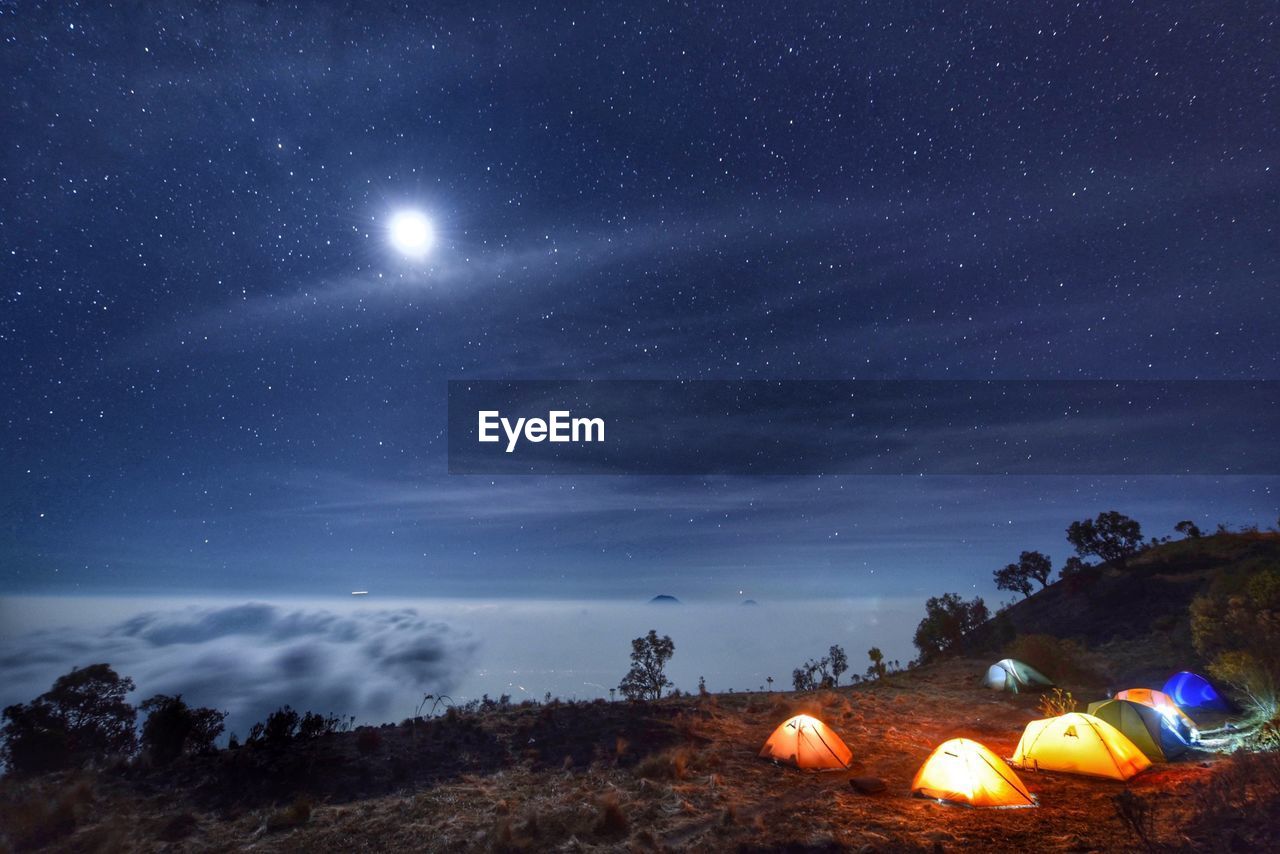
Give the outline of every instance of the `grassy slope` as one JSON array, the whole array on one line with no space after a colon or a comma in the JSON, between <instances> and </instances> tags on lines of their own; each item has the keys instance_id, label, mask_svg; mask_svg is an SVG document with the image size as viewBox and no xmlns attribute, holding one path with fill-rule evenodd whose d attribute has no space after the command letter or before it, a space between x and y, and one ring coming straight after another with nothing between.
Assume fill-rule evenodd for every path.
<instances>
[{"instance_id":1,"label":"grassy slope","mask_svg":"<svg viewBox=\"0 0 1280 854\"><path fill-rule=\"evenodd\" d=\"M1158 684L1173 671L1201 666L1191 642L1188 613L1192 599L1220 575L1245 572L1260 565L1280 565L1280 534L1229 534L1172 542L1150 549L1130 560L1126 567L1102 566L1096 579L1073 582L1059 581L1015 604L974 635L973 649L997 655L1003 651L1010 635L1043 634L1079 640L1089 647L1105 649L1111 668L1104 675L1113 681Z\"/></svg>"},{"instance_id":2,"label":"grassy slope","mask_svg":"<svg viewBox=\"0 0 1280 854\"><path fill-rule=\"evenodd\" d=\"M971 736L1008 757L1027 721L1037 716L1037 697L998 694L979 687L986 656L944 662L866 685L813 695L742 694L668 700L648 705L599 703L504 709L406 727L384 727L359 750L359 733L338 734L280 751L247 748L183 760L169 772L124 769L116 773L0 784L0 822L14 838L41 828L52 848L74 850L224 850L251 846L258 850L778 850L935 850L935 846L998 850L1101 850L1136 846L1111 805L1124 783L1054 774L1023 774L1043 805L1036 810L980 811L943 806L909 797L911 778L935 745L952 736ZM1213 574L1280 558L1280 538L1221 537L1169 544L1145 554L1124 573L1108 571L1087 591L1055 585L1006 612L1014 627L1089 640L1118 679L1137 683L1145 670L1157 679L1186 663L1185 605ZM1157 838L1176 847L1230 845L1249 851L1280 844L1268 816L1280 808L1280 762L1244 773L1234 761L1201 752L1130 780L1129 787L1157 808ZM755 754L776 723L803 710L829 722L852 747L856 765L848 772L815 775L770 765ZM889 790L881 796L856 795L847 782L856 773L880 776ZM1083 702L1101 695L1098 685L1067 684Z\"/></svg>"}]
</instances>

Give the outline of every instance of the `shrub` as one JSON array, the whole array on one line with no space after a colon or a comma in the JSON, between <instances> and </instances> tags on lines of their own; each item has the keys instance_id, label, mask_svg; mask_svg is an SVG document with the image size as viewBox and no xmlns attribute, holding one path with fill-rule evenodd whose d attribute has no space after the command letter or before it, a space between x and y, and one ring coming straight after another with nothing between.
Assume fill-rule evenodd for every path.
<instances>
[{"instance_id":1,"label":"shrub","mask_svg":"<svg viewBox=\"0 0 1280 854\"><path fill-rule=\"evenodd\" d=\"M1276 843L1280 841L1280 826L1273 819L1280 807L1280 752L1252 752L1240 750L1218 765L1207 781L1201 785L1193 787L1184 799L1192 808L1192 820L1185 828L1189 850L1276 850Z\"/></svg>"},{"instance_id":2,"label":"shrub","mask_svg":"<svg viewBox=\"0 0 1280 854\"><path fill-rule=\"evenodd\" d=\"M354 716L343 717L334 714L324 715L308 711L302 717L298 727L297 738L308 739L332 733L349 731L354 723Z\"/></svg>"},{"instance_id":3,"label":"shrub","mask_svg":"<svg viewBox=\"0 0 1280 854\"><path fill-rule=\"evenodd\" d=\"M690 756L689 750L685 748L678 748L673 750L652 754L646 757L637 764L634 771L635 776L643 779L676 781L685 779L688 775L688 768Z\"/></svg>"},{"instance_id":4,"label":"shrub","mask_svg":"<svg viewBox=\"0 0 1280 854\"><path fill-rule=\"evenodd\" d=\"M1258 718L1265 720L1273 719L1280 710L1277 693L1280 682L1280 569L1269 567L1259 569L1241 578L1220 580L1216 590L1196 597L1191 606L1191 624L1193 641L1199 653L1209 659L1208 670L1213 676L1236 689Z\"/></svg>"},{"instance_id":5,"label":"shrub","mask_svg":"<svg viewBox=\"0 0 1280 854\"><path fill-rule=\"evenodd\" d=\"M277 747L286 745L294 739L298 732L301 720L299 714L288 705L286 705L269 714L265 722L255 723L251 729L247 739L248 743Z\"/></svg>"},{"instance_id":6,"label":"shrub","mask_svg":"<svg viewBox=\"0 0 1280 854\"><path fill-rule=\"evenodd\" d=\"M48 846L72 834L86 818L93 802L93 786L86 779L73 779L52 790L43 787L20 790L19 797L5 799L0 805L0 826L3 830L0 840L0 849L4 849L5 838L17 850L31 850Z\"/></svg>"},{"instance_id":7,"label":"shrub","mask_svg":"<svg viewBox=\"0 0 1280 854\"><path fill-rule=\"evenodd\" d=\"M191 708L178 696L155 695L141 703L141 710L148 714L141 731L141 745L153 761L160 765L168 764L184 753L206 752L213 749L214 742L224 729L224 721L227 713L204 707Z\"/></svg>"},{"instance_id":8,"label":"shrub","mask_svg":"<svg viewBox=\"0 0 1280 854\"><path fill-rule=\"evenodd\" d=\"M1069 691L1064 691L1060 688L1054 687L1052 692L1041 697L1038 708L1044 717L1054 717L1076 711L1078 707L1078 703Z\"/></svg>"},{"instance_id":9,"label":"shrub","mask_svg":"<svg viewBox=\"0 0 1280 854\"><path fill-rule=\"evenodd\" d=\"M599 814L594 828L596 835L611 838L618 838L626 835L629 829L629 822L622 809L616 794L611 793L602 797L598 803Z\"/></svg>"},{"instance_id":10,"label":"shrub","mask_svg":"<svg viewBox=\"0 0 1280 854\"><path fill-rule=\"evenodd\" d=\"M1093 685L1100 681L1094 657L1085 646L1074 640L1041 634L1020 635L1006 648L1007 656L1025 662L1043 673L1056 682Z\"/></svg>"},{"instance_id":11,"label":"shrub","mask_svg":"<svg viewBox=\"0 0 1280 854\"><path fill-rule=\"evenodd\" d=\"M299 797L290 805L282 809L274 811L267 819L265 829L269 832L273 832L295 828L309 822L312 812L312 805L309 799Z\"/></svg>"}]
</instances>

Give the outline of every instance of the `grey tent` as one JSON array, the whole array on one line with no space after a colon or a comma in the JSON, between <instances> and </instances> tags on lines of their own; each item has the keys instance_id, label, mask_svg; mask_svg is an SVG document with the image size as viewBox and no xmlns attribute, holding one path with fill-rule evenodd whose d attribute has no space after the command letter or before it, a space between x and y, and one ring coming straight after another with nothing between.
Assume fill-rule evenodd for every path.
<instances>
[{"instance_id":1,"label":"grey tent","mask_svg":"<svg viewBox=\"0 0 1280 854\"><path fill-rule=\"evenodd\" d=\"M1052 687L1052 681L1038 671L1026 664L1017 660L1006 658L994 664L988 669L984 682L988 688L1016 693L1040 687Z\"/></svg>"}]
</instances>

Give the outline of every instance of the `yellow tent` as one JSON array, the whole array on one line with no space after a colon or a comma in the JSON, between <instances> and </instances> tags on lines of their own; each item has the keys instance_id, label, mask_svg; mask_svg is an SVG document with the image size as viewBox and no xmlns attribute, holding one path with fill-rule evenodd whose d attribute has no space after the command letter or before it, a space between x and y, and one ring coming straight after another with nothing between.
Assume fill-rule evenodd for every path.
<instances>
[{"instance_id":1,"label":"yellow tent","mask_svg":"<svg viewBox=\"0 0 1280 854\"><path fill-rule=\"evenodd\" d=\"M1055 717L1031 721L1026 727L1011 762L1016 767L1024 769L1058 771L1126 780L1150 767L1151 763L1133 743L1113 726L1091 715L1073 712Z\"/></svg>"},{"instance_id":2,"label":"yellow tent","mask_svg":"<svg viewBox=\"0 0 1280 854\"><path fill-rule=\"evenodd\" d=\"M763 758L794 765L798 768L816 770L840 769L848 767L852 759L852 753L839 736L824 723L810 716L802 714L789 719L776 728L765 743L759 754Z\"/></svg>"},{"instance_id":3,"label":"yellow tent","mask_svg":"<svg viewBox=\"0 0 1280 854\"><path fill-rule=\"evenodd\" d=\"M1016 808L1037 806L1036 800L1011 768L981 743L962 738L955 738L945 742L936 748L917 773L912 784L912 794L949 803L988 808Z\"/></svg>"},{"instance_id":4,"label":"yellow tent","mask_svg":"<svg viewBox=\"0 0 1280 854\"><path fill-rule=\"evenodd\" d=\"M1191 718L1166 694L1158 690L1143 688L1132 688L1117 692L1114 696L1115 699L1140 703L1155 709L1178 728L1187 741L1198 741L1199 733L1196 722Z\"/></svg>"}]
</instances>

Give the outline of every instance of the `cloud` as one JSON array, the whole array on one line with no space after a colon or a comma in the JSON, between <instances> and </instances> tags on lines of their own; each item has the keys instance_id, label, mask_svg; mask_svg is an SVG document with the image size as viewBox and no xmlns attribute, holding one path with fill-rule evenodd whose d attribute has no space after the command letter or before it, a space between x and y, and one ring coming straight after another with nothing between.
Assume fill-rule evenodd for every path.
<instances>
[{"instance_id":1,"label":"cloud","mask_svg":"<svg viewBox=\"0 0 1280 854\"><path fill-rule=\"evenodd\" d=\"M44 630L13 639L0 656L0 704L28 701L49 688L54 679L71 668L104 661L137 683L135 702L157 693L182 694L188 702L229 711L228 730L244 735L251 724L286 702L299 710L356 715L360 722L376 723L408 717L423 693L446 694L454 690L466 673L479 643L470 635L408 609L340 613L323 609L289 608L259 603L146 612L103 628Z\"/></svg>"}]
</instances>

